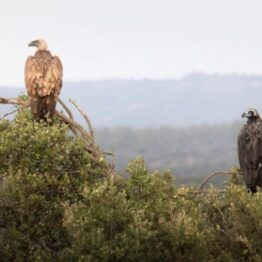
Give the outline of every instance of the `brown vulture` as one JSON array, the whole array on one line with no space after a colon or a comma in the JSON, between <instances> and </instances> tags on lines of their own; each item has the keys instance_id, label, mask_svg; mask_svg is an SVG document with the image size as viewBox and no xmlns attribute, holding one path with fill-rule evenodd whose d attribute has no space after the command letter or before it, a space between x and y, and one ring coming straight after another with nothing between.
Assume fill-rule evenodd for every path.
<instances>
[{"instance_id":1,"label":"brown vulture","mask_svg":"<svg viewBox=\"0 0 262 262\"><path fill-rule=\"evenodd\" d=\"M60 60L57 56L53 56L47 48L47 44L44 40L41 39L30 42L28 46L34 46L38 49L33 56L29 56L26 61L25 68L25 82L30 102L31 110L33 115L36 120L45 119L54 115L56 105L58 97L60 93L62 85L62 79L63 71L62 64Z\"/></svg>"},{"instance_id":2,"label":"brown vulture","mask_svg":"<svg viewBox=\"0 0 262 262\"><path fill-rule=\"evenodd\" d=\"M262 121L259 114L257 110L253 108L242 114L242 118L247 117L247 122L242 128L238 136L238 154L240 167L242 175L248 189L252 191L252 192L256 192L257 186L262 187L262 165L261 167L262 161Z\"/></svg>"}]
</instances>

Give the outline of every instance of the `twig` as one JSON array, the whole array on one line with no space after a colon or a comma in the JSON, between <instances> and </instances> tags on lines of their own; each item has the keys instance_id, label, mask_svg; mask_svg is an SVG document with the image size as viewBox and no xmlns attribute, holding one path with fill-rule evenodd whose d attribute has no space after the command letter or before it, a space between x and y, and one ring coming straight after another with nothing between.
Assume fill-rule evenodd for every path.
<instances>
[{"instance_id":1,"label":"twig","mask_svg":"<svg viewBox=\"0 0 262 262\"><path fill-rule=\"evenodd\" d=\"M75 136L78 136L78 132L76 126L75 128L75 123L74 126L72 125L74 120L73 114L72 113L68 106L59 98L58 97L58 101L65 110L72 121L72 124L67 123L69 124L68 125L70 129ZM62 117L62 115L59 115L59 117ZM57 112L56 113L58 116Z\"/></svg>"},{"instance_id":2,"label":"twig","mask_svg":"<svg viewBox=\"0 0 262 262\"><path fill-rule=\"evenodd\" d=\"M116 155L114 153L110 152L102 152L102 154L111 156L112 157L112 161L111 166L113 170L115 169L116 161Z\"/></svg>"},{"instance_id":3,"label":"twig","mask_svg":"<svg viewBox=\"0 0 262 262\"><path fill-rule=\"evenodd\" d=\"M69 99L69 100L77 109L86 121L90 131L90 135L92 143L94 144L94 132L91 122L86 113L83 112L73 99Z\"/></svg>"},{"instance_id":4,"label":"twig","mask_svg":"<svg viewBox=\"0 0 262 262\"><path fill-rule=\"evenodd\" d=\"M89 139L89 134L85 131L83 127L72 119L68 117L61 112L56 110L55 113L55 114L67 124L80 132L82 136L88 139Z\"/></svg>"},{"instance_id":5,"label":"twig","mask_svg":"<svg viewBox=\"0 0 262 262\"><path fill-rule=\"evenodd\" d=\"M28 107L29 107L29 105L25 105L20 108L18 108L14 110L3 115L3 118L7 117L7 116L12 114L16 112L24 109Z\"/></svg>"},{"instance_id":6,"label":"twig","mask_svg":"<svg viewBox=\"0 0 262 262\"><path fill-rule=\"evenodd\" d=\"M178 193L179 196L196 195L203 194L206 194L210 192L208 191L189 191L191 192L183 193ZM224 190L220 190L222 191L216 191L220 194L223 194L227 192Z\"/></svg>"},{"instance_id":7,"label":"twig","mask_svg":"<svg viewBox=\"0 0 262 262\"><path fill-rule=\"evenodd\" d=\"M201 184L198 189L198 191L202 192L203 188L209 180L210 180L214 177L220 175L228 175L233 176L231 175L241 174L237 172L227 171L223 171L225 172L217 172L207 177Z\"/></svg>"},{"instance_id":8,"label":"twig","mask_svg":"<svg viewBox=\"0 0 262 262\"><path fill-rule=\"evenodd\" d=\"M58 97L58 101L66 111L69 116L73 121L74 119L72 112L66 104L59 98Z\"/></svg>"}]
</instances>

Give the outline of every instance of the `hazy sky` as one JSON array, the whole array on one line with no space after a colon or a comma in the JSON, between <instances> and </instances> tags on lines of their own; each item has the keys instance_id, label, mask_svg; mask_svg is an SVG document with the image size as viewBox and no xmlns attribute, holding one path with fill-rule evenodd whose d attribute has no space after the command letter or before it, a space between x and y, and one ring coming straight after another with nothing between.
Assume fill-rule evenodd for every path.
<instances>
[{"instance_id":1,"label":"hazy sky","mask_svg":"<svg viewBox=\"0 0 262 262\"><path fill-rule=\"evenodd\" d=\"M28 48L27 45L30 41L40 37L46 39L53 54L59 55L64 65L64 80L74 80L122 77L149 78L177 78L193 71L216 73L229 73L234 72L241 73L258 74L262 73L262 0L256 0L40 0L2 0L0 7L0 84L23 85L23 75L25 58L34 52L34 48Z\"/></svg>"}]
</instances>

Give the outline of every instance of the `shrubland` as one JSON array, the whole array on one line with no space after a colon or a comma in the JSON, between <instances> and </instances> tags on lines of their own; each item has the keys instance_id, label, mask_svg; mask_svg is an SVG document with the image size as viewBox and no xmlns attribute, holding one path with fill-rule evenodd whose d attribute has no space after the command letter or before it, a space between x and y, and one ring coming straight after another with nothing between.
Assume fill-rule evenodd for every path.
<instances>
[{"instance_id":1,"label":"shrubland","mask_svg":"<svg viewBox=\"0 0 262 262\"><path fill-rule=\"evenodd\" d=\"M92 153L88 151L82 138L72 136L67 126L56 119L51 124L33 121L30 113L24 109L12 122L0 123L0 161L0 261L261 261L262 249L262 204L261 193L250 194L239 180L235 178L225 185L223 192L213 188L198 194L193 188L176 185L175 177L168 171L150 171L143 158L137 158L131 161L126 168L129 175L126 179L114 172L108 173L106 168L107 164L102 156L96 156L99 161L94 161Z\"/></svg>"}]
</instances>

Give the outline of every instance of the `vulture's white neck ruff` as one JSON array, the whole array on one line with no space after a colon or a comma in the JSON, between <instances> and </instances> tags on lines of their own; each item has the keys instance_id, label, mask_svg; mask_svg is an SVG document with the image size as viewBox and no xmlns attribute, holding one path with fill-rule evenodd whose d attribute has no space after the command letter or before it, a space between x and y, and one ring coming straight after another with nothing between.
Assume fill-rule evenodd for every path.
<instances>
[{"instance_id":1,"label":"vulture's white neck ruff","mask_svg":"<svg viewBox=\"0 0 262 262\"><path fill-rule=\"evenodd\" d=\"M40 39L39 40L38 39L39 43L37 47L39 51L42 51L47 50L47 44L44 40Z\"/></svg>"}]
</instances>

